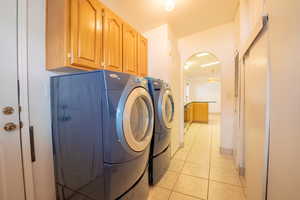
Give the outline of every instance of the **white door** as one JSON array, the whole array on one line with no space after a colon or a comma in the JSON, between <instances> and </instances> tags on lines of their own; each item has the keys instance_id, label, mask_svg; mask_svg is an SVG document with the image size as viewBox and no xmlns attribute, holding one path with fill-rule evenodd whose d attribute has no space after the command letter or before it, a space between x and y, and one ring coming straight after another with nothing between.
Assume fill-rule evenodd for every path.
<instances>
[{"instance_id":1,"label":"white door","mask_svg":"<svg viewBox=\"0 0 300 200\"><path fill-rule=\"evenodd\" d=\"M265 200L267 179L268 157L269 127L269 114L268 108L269 104L268 89L269 85L268 84L269 67L268 58L268 45L267 34L263 33L256 41L254 45L251 49L248 56L245 61L245 135L245 166L246 164L247 199L252 200Z\"/></svg>"},{"instance_id":2,"label":"white door","mask_svg":"<svg viewBox=\"0 0 300 200\"><path fill-rule=\"evenodd\" d=\"M18 62L17 57L17 0L10 0L8 1L2 1L2 4L0 8L0 25L1 29L0 34L1 41L0 50L1 65L0 70L0 142L0 200L25 200L24 189L23 176L21 152L19 117L19 111L17 75L18 71L17 66Z\"/></svg>"}]
</instances>

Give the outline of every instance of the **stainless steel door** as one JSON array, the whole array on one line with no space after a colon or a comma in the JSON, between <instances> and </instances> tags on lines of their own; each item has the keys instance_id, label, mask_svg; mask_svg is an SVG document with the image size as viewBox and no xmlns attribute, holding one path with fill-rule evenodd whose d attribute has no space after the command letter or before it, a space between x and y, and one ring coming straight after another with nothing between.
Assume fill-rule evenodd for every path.
<instances>
[{"instance_id":1,"label":"stainless steel door","mask_svg":"<svg viewBox=\"0 0 300 200\"><path fill-rule=\"evenodd\" d=\"M172 123L174 119L174 103L173 96L171 90L167 89L168 90L163 90L159 98L158 107L158 116L160 121L166 128L170 128L172 127Z\"/></svg>"},{"instance_id":2,"label":"stainless steel door","mask_svg":"<svg viewBox=\"0 0 300 200\"><path fill-rule=\"evenodd\" d=\"M133 89L128 96L124 105L123 112L117 120L121 126L122 130L119 128L119 136L125 147L130 149L136 152L140 152L146 149L146 147L150 144L152 137L153 133L154 117L154 112L152 100L147 90L141 87L136 87L138 88Z\"/></svg>"}]
</instances>

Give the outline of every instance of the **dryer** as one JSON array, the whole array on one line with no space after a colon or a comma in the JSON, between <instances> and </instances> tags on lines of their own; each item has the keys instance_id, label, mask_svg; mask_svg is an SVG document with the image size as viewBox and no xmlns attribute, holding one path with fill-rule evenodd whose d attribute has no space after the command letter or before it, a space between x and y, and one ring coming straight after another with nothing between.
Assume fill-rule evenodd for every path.
<instances>
[{"instance_id":1,"label":"dryer","mask_svg":"<svg viewBox=\"0 0 300 200\"><path fill-rule=\"evenodd\" d=\"M147 78L149 86L150 93L152 97L154 103L155 117L155 125L153 138L151 146L150 161L149 171L150 183L152 185L156 184L162 177L166 172L170 164L171 156L170 138L172 126L172 122L174 121L174 101L171 89L169 85L165 82L159 79L151 78Z\"/></svg>"},{"instance_id":2,"label":"dryer","mask_svg":"<svg viewBox=\"0 0 300 200\"><path fill-rule=\"evenodd\" d=\"M148 181L148 166L150 146L153 133L154 119L154 112L152 100L148 90L147 80L126 74L102 70L98 71L52 77L51 82L52 126L57 194L59 200L106 200L123 199L138 200L147 199L149 186Z\"/></svg>"}]
</instances>

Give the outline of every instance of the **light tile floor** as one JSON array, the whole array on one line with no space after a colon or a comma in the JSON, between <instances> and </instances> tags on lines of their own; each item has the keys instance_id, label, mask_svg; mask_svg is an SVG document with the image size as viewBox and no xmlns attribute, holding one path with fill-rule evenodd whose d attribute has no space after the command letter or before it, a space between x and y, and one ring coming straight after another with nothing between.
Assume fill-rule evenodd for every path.
<instances>
[{"instance_id":1,"label":"light tile floor","mask_svg":"<svg viewBox=\"0 0 300 200\"><path fill-rule=\"evenodd\" d=\"M220 142L220 130L219 132L220 118L218 115L211 115L209 124L204 124L196 123L191 125L191 126L185 135L185 146L178 151L173 158L169 170L159 183L155 186L151 188L148 200L230 200L245 200L243 185L234 164L233 156L219 154Z\"/></svg>"}]
</instances>

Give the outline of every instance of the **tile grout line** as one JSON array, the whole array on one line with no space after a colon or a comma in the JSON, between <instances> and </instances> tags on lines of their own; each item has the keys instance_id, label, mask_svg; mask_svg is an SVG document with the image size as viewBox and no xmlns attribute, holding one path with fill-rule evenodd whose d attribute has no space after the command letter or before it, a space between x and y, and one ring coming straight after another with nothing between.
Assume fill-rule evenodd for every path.
<instances>
[{"instance_id":1,"label":"tile grout line","mask_svg":"<svg viewBox=\"0 0 300 200\"><path fill-rule=\"evenodd\" d=\"M176 180L174 185L171 190L171 192L169 196L168 200L170 200L170 199L172 195L172 193L177 192L175 191L174 190L174 189L177 183L179 178L182 174L182 172L183 168L177 178L177 180ZM184 162L183 167L184 167L186 163L187 157L191 151L193 144L194 146L194 141L192 145L189 149L187 155L184 160ZM190 131L191 126L190 128L189 126L188 134L191 134ZM192 123L191 127L193 125Z\"/></svg>"},{"instance_id":2,"label":"tile grout line","mask_svg":"<svg viewBox=\"0 0 300 200\"><path fill-rule=\"evenodd\" d=\"M213 125L211 122L210 127L210 138L209 151L210 149L209 154L209 168L208 181L207 196L207 200L209 200L210 186L211 175L212 159L213 143L213 136L214 132L212 124ZM212 119L211 121L213 121Z\"/></svg>"},{"instance_id":3,"label":"tile grout line","mask_svg":"<svg viewBox=\"0 0 300 200\"><path fill-rule=\"evenodd\" d=\"M242 185L237 185L224 182L216 180L213 180L211 176L214 145L216 141L214 141L216 135L215 135L218 131L217 127L216 120L212 119L210 123L208 125L208 131L205 131L209 134L208 139L209 160L208 165L209 165L208 178L196 176L189 174L185 174L183 171L184 167L187 163L191 163L198 164L188 160L189 155L193 152L193 147L197 146L197 142L196 138L197 134L192 134L194 133L190 130L194 130L192 126L191 125L189 132L188 130L187 134L190 134L191 143L189 144L189 148L187 149L187 153L184 159L176 159L183 162L182 168L179 170L173 170L175 171L169 170L175 173L178 173L175 183L171 189L165 188L166 189L170 191L170 193L167 200L171 200L172 194L176 193L194 198L200 200L209 200L210 196L210 190L212 189L210 186L210 182L213 182L231 186L234 187L243 189ZM179 179L181 175L184 175L208 181L206 199L201 198L203 197L194 196L190 194L183 193L175 190L177 184ZM195 125L194 124L194 128L196 129L202 128ZM188 139L185 136L184 140Z\"/></svg>"},{"instance_id":4,"label":"tile grout line","mask_svg":"<svg viewBox=\"0 0 300 200\"><path fill-rule=\"evenodd\" d=\"M176 192L177 193L188 196L199 199L199 200L203 200L204 199L200 198L190 195L186 194L176 191L174 191L174 189L177 183L179 178L182 175L186 175L182 173L183 169L181 169L181 171L180 171L176 181L174 185L170 191L171 191L169 196L168 200L170 200L170 199L172 195L172 193ZM184 169L185 163L186 165L188 155L191 153L192 149L192 148L194 145L196 141L193 141L191 146L188 151L187 155L183 161L184 161L183 166ZM190 131L190 129L193 124L189 127L188 133L191 134ZM195 137L194 135L191 137Z\"/></svg>"},{"instance_id":5,"label":"tile grout line","mask_svg":"<svg viewBox=\"0 0 300 200\"><path fill-rule=\"evenodd\" d=\"M206 196L206 200L208 200L209 183L210 175L210 167L211 163L210 165L211 159L211 146L212 136L210 136L209 139L209 161L208 165L209 163L209 169L208 176L207 180L206 178L202 178L193 176L192 177L203 179L205 179L208 183L207 193ZM192 150L192 148L194 145L196 141L197 140L194 140L192 145L190 149L188 154L190 154ZM185 163L187 162L185 159ZM201 197L200 199L202 199Z\"/></svg>"}]
</instances>

